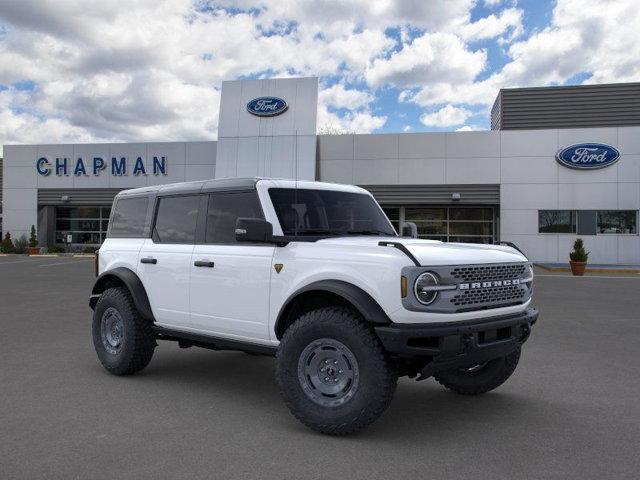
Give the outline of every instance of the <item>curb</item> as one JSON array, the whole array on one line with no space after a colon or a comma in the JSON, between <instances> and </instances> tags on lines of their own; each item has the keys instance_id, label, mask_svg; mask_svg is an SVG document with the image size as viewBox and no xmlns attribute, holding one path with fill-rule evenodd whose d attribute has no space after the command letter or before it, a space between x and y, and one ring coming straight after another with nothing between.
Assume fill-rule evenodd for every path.
<instances>
[{"instance_id":1,"label":"curb","mask_svg":"<svg viewBox=\"0 0 640 480\"><path fill-rule=\"evenodd\" d=\"M587 266L585 273L601 273L614 274L618 273L623 274L640 274L640 269L625 269L603 268L596 268ZM534 263L534 266L546 271L551 272L563 272L570 273L571 271L570 267L553 267L545 266L540 264Z\"/></svg>"}]
</instances>

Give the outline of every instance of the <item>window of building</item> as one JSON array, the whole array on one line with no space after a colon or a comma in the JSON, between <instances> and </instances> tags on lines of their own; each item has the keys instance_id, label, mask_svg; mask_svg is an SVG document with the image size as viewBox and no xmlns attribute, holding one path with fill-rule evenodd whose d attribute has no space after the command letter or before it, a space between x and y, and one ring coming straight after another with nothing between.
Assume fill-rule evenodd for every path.
<instances>
[{"instance_id":1,"label":"window of building","mask_svg":"<svg viewBox=\"0 0 640 480\"><path fill-rule=\"evenodd\" d=\"M637 211L631 210L605 210L597 212L597 234L638 234L637 223Z\"/></svg>"},{"instance_id":2,"label":"window of building","mask_svg":"<svg viewBox=\"0 0 640 480\"><path fill-rule=\"evenodd\" d=\"M137 197L135 198L129 198L119 199L116 203L113 214L112 223L109 235L113 237L143 238L148 205L148 197Z\"/></svg>"},{"instance_id":3,"label":"window of building","mask_svg":"<svg viewBox=\"0 0 640 480\"><path fill-rule=\"evenodd\" d=\"M157 243L192 244L195 242L195 237L199 205L201 196L197 195L190 195L186 196L165 197L160 199L157 210L156 219L153 231L153 240Z\"/></svg>"},{"instance_id":4,"label":"window of building","mask_svg":"<svg viewBox=\"0 0 640 480\"><path fill-rule=\"evenodd\" d=\"M250 218L264 218L257 196L256 192L240 192L236 193L224 193L209 195L205 242L213 244L231 244L236 243L235 229L237 218L241 217Z\"/></svg>"},{"instance_id":5,"label":"window of building","mask_svg":"<svg viewBox=\"0 0 640 480\"><path fill-rule=\"evenodd\" d=\"M82 244L99 245L105 240L111 207L56 207L55 239L56 243L67 243L68 234L71 235L71 244Z\"/></svg>"},{"instance_id":6,"label":"window of building","mask_svg":"<svg viewBox=\"0 0 640 480\"><path fill-rule=\"evenodd\" d=\"M401 212L403 216L403 221L416 223L419 238L439 240L447 242L480 243L493 243L495 239L494 209L490 207L402 207Z\"/></svg>"},{"instance_id":7,"label":"window of building","mask_svg":"<svg viewBox=\"0 0 640 480\"><path fill-rule=\"evenodd\" d=\"M538 229L539 233L576 233L576 228L577 224L576 220L577 216L575 211L569 210L540 210L538 213L538 221L539 225Z\"/></svg>"}]
</instances>

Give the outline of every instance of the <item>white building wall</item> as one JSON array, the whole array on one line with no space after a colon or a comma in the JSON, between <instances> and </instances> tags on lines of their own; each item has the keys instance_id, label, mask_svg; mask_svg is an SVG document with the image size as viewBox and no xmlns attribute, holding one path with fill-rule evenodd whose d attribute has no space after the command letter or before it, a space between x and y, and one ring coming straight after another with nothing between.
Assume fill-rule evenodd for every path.
<instances>
[{"instance_id":1,"label":"white building wall","mask_svg":"<svg viewBox=\"0 0 640 480\"><path fill-rule=\"evenodd\" d=\"M3 182L3 232L10 232L14 240L24 234L28 237L32 225L37 225L37 189L59 188L71 190L75 188L132 188L165 183L214 178L216 158L216 142L162 142L161 143L107 144L11 145L4 145ZM43 156L53 164L56 158L68 158L68 175L56 175L54 171L46 176L38 175L36 168L36 161ZM125 157L128 169L126 175L114 176L110 174L110 161L112 157L120 158ZM152 170L153 156L166 157L166 175L153 175ZM93 176L91 161L95 157L103 158L107 165L107 169ZM141 157L145 163L147 175L133 175L132 171L137 157ZM88 175L73 175L73 169L78 156L84 160Z\"/></svg>"},{"instance_id":2,"label":"white building wall","mask_svg":"<svg viewBox=\"0 0 640 480\"><path fill-rule=\"evenodd\" d=\"M318 96L318 78L306 78L223 81L219 121L216 178L257 176L314 180L316 173L316 119ZM289 108L282 114L272 117L261 117L250 114L246 107L251 100L262 96L273 96L285 99Z\"/></svg>"},{"instance_id":3,"label":"white building wall","mask_svg":"<svg viewBox=\"0 0 640 480\"><path fill-rule=\"evenodd\" d=\"M566 262L576 236L565 234L538 234L538 210L545 209L625 209L640 210L640 127L620 127L622 128L428 133L318 136L318 162L319 180L366 185L400 185L491 184L500 185L500 240L515 242L532 260L542 262ZM584 142L600 142L616 147L621 153L620 161L610 167L592 171L569 169L558 164L554 157L561 147ZM640 263L640 237L636 235L581 235L591 253L590 261L594 263Z\"/></svg>"}]
</instances>

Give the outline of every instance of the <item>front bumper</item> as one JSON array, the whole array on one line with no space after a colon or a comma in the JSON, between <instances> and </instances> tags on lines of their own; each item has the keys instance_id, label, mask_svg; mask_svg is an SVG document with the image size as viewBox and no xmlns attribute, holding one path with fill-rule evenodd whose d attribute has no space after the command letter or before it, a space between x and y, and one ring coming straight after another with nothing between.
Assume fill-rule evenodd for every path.
<instances>
[{"instance_id":1,"label":"front bumper","mask_svg":"<svg viewBox=\"0 0 640 480\"><path fill-rule=\"evenodd\" d=\"M471 366L510 354L525 342L529 337L532 325L538 320L538 309L529 308L524 311L516 314L465 321L429 324L411 325L394 324L374 327L376 332L386 350L397 356L407 358L422 357L427 363L422 372L423 377L428 376L438 371Z\"/></svg>"}]
</instances>

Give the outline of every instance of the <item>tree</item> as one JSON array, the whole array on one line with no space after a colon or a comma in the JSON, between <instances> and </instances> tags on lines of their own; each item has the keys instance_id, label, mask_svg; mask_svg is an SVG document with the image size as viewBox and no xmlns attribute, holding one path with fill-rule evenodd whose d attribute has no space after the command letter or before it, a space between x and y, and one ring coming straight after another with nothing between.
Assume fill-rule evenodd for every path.
<instances>
[{"instance_id":1,"label":"tree","mask_svg":"<svg viewBox=\"0 0 640 480\"><path fill-rule=\"evenodd\" d=\"M3 253L13 253L15 249L9 232L7 232L5 236L0 245L0 251Z\"/></svg>"},{"instance_id":2,"label":"tree","mask_svg":"<svg viewBox=\"0 0 640 480\"><path fill-rule=\"evenodd\" d=\"M36 247L38 244L37 236L35 227L33 224L31 227L29 242L29 247Z\"/></svg>"}]
</instances>

